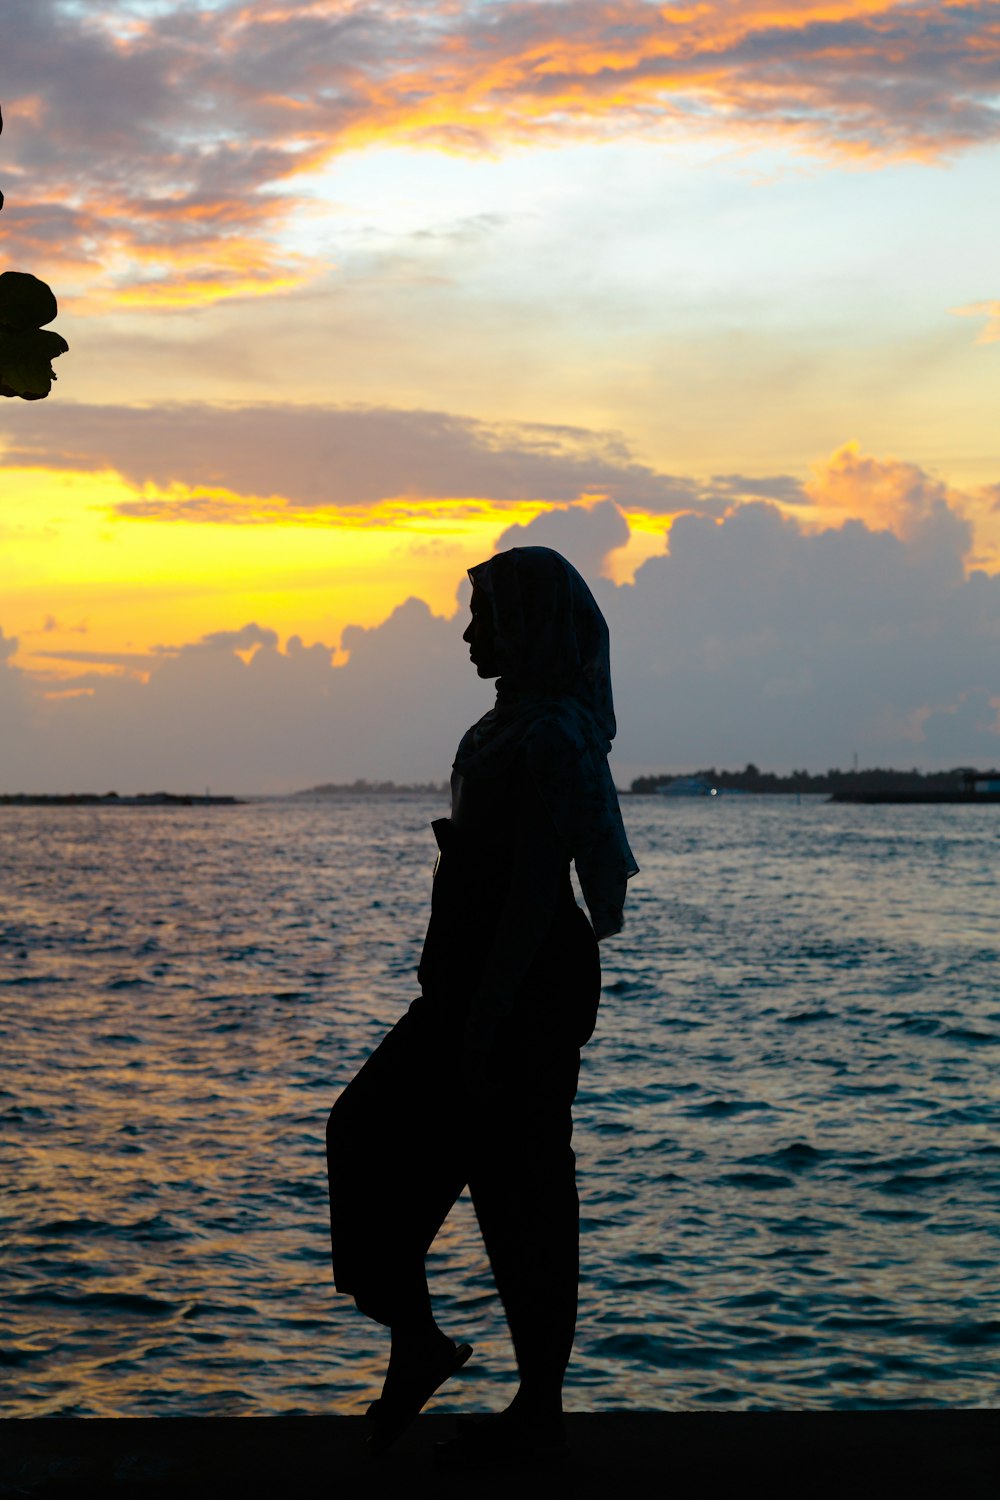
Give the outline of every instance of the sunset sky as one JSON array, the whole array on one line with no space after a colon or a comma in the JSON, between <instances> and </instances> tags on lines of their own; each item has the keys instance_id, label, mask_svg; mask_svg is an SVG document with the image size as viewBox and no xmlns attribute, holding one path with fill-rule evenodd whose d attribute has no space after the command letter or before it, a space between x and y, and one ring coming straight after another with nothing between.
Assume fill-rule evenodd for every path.
<instances>
[{"instance_id":1,"label":"sunset sky","mask_svg":"<svg viewBox=\"0 0 1000 1500\"><path fill-rule=\"evenodd\" d=\"M592 582L612 627L619 725L615 775L754 761L773 766L991 764L1000 756L1000 4L869 0L590 3L586 0L241 0L7 0L0 37L0 269L29 269L52 283L69 349L47 402L4 401L0 417L0 790L281 789L360 776L444 780L458 734L491 700L466 663L464 570L502 545L536 541L565 550Z\"/></svg>"}]
</instances>

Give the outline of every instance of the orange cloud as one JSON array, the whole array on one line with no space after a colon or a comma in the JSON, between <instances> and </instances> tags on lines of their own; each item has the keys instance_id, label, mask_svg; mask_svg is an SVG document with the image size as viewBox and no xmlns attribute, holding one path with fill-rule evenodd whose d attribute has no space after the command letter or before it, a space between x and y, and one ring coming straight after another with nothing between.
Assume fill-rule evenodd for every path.
<instances>
[{"instance_id":1,"label":"orange cloud","mask_svg":"<svg viewBox=\"0 0 1000 1500\"><path fill-rule=\"evenodd\" d=\"M260 497L221 490L191 490L177 484L164 493L148 487L141 498L115 502L110 514L127 519L161 522L190 522L225 526L257 526L310 527L325 531L333 527L366 531L375 528L427 531L436 542L449 533L463 536L470 523L499 531L513 522L527 523L549 508L543 502L501 503L478 497L438 499L418 495L397 497L355 507L302 506L281 496Z\"/></svg>"},{"instance_id":2,"label":"orange cloud","mask_svg":"<svg viewBox=\"0 0 1000 1500\"><path fill-rule=\"evenodd\" d=\"M813 467L813 478L804 485L824 524L832 514L863 521L870 529L890 531L917 551L938 551L959 558L967 557L973 543L973 530L966 514L966 497L917 465L892 458L879 459L862 454L856 441L841 446L824 462Z\"/></svg>"},{"instance_id":3,"label":"orange cloud","mask_svg":"<svg viewBox=\"0 0 1000 1500\"><path fill-rule=\"evenodd\" d=\"M978 334L975 343L984 344L1000 341L1000 300L970 304L954 310L957 316L979 317L985 319L984 325Z\"/></svg>"},{"instance_id":4,"label":"orange cloud","mask_svg":"<svg viewBox=\"0 0 1000 1500\"><path fill-rule=\"evenodd\" d=\"M657 7L639 0L482 4L467 0L281 4L258 0L236 7L176 12L123 23L117 7L95 2L79 20L49 0L34 0L5 23L5 58L25 92L10 112L19 127L3 137L12 205L5 218L11 252L75 271L83 288L129 305L181 305L283 290L315 268L289 259L280 237L298 210L294 180L343 150L374 142L429 144L458 151L497 150L510 143L719 133L738 138L779 138L809 152L871 160L932 160L999 136L993 99L1000 48L1000 14L986 0L802 0L796 4L735 0Z\"/></svg>"}]
</instances>

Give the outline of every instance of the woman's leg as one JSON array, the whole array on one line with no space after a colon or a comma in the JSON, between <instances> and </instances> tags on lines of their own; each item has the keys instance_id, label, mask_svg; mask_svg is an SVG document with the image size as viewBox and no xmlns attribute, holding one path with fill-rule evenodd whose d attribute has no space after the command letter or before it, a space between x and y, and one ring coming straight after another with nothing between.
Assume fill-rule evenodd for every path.
<instances>
[{"instance_id":1,"label":"woman's leg","mask_svg":"<svg viewBox=\"0 0 1000 1500\"><path fill-rule=\"evenodd\" d=\"M579 1204L575 1176L571 1110L579 1072L580 1053L574 1046L539 1050L523 1061L527 1047L521 1038L521 1064L512 1063L510 1080L505 1080L503 1094L492 1101L477 1143L469 1186L497 1286L506 1314L520 1374L520 1388L512 1409L536 1421L558 1420L561 1409L561 1390L575 1335L579 1271Z\"/></svg>"},{"instance_id":2,"label":"woman's leg","mask_svg":"<svg viewBox=\"0 0 1000 1500\"><path fill-rule=\"evenodd\" d=\"M361 1312L393 1329L394 1343L441 1336L433 1320L423 1258L465 1183L456 1124L447 1107L448 1060L435 1028L409 1012L388 1033L335 1103L327 1124L327 1160L330 1191L331 1245L335 1287L353 1296Z\"/></svg>"},{"instance_id":3,"label":"woman's leg","mask_svg":"<svg viewBox=\"0 0 1000 1500\"><path fill-rule=\"evenodd\" d=\"M572 1137L572 1111L580 1070L580 1050L593 1034L601 993L600 958L593 930L582 910L575 906L561 918L535 965L531 981L505 1024L498 1065L503 1088L485 1114L479 1148L471 1160L469 1186L511 1332L521 1380L511 1411L544 1421L561 1412L561 1388L574 1341L579 1283L579 1205Z\"/></svg>"}]
</instances>

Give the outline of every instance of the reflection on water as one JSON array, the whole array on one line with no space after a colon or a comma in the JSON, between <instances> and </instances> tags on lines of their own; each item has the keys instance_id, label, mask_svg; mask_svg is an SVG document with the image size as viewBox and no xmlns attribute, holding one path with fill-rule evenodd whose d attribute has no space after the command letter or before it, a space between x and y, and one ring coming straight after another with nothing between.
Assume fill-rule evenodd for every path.
<instances>
[{"instance_id":1,"label":"reflection on water","mask_svg":"<svg viewBox=\"0 0 1000 1500\"><path fill-rule=\"evenodd\" d=\"M583 1232L580 1322L566 1393L567 1408L995 1405L1000 1394L997 1191L1000 1186L996 884L1000 809L848 806L749 798L680 804L625 798L625 817L642 874L632 885L627 932L603 945L606 985L596 1034L585 1051L575 1119ZM6 1415L360 1412L380 1386L388 1335L333 1292L328 1263L323 1126L334 1097L409 1002L428 909L437 799L401 798L196 809L3 809L0 813L0 1143L6 1296L0 1314ZM441 1324L476 1345L476 1356L436 1409L499 1405L517 1374L471 1205L463 1195L428 1259Z\"/></svg>"}]
</instances>

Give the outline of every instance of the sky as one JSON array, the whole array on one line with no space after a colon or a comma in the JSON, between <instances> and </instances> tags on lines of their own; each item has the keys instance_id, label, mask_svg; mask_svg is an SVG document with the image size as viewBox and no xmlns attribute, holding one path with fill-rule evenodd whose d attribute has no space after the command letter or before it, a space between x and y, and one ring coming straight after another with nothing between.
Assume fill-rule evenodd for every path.
<instances>
[{"instance_id":1,"label":"sky","mask_svg":"<svg viewBox=\"0 0 1000 1500\"><path fill-rule=\"evenodd\" d=\"M493 699L466 659L467 569L506 545L555 545L583 570L609 620L619 731L611 764L617 777L753 762L773 767L1000 765L1000 4L873 0L700 0L662 4L581 0L5 0L0 68L0 269L30 270L52 284L69 348L48 401L4 401L0 413L0 791L286 791L330 780L444 781L459 736Z\"/></svg>"}]
</instances>

